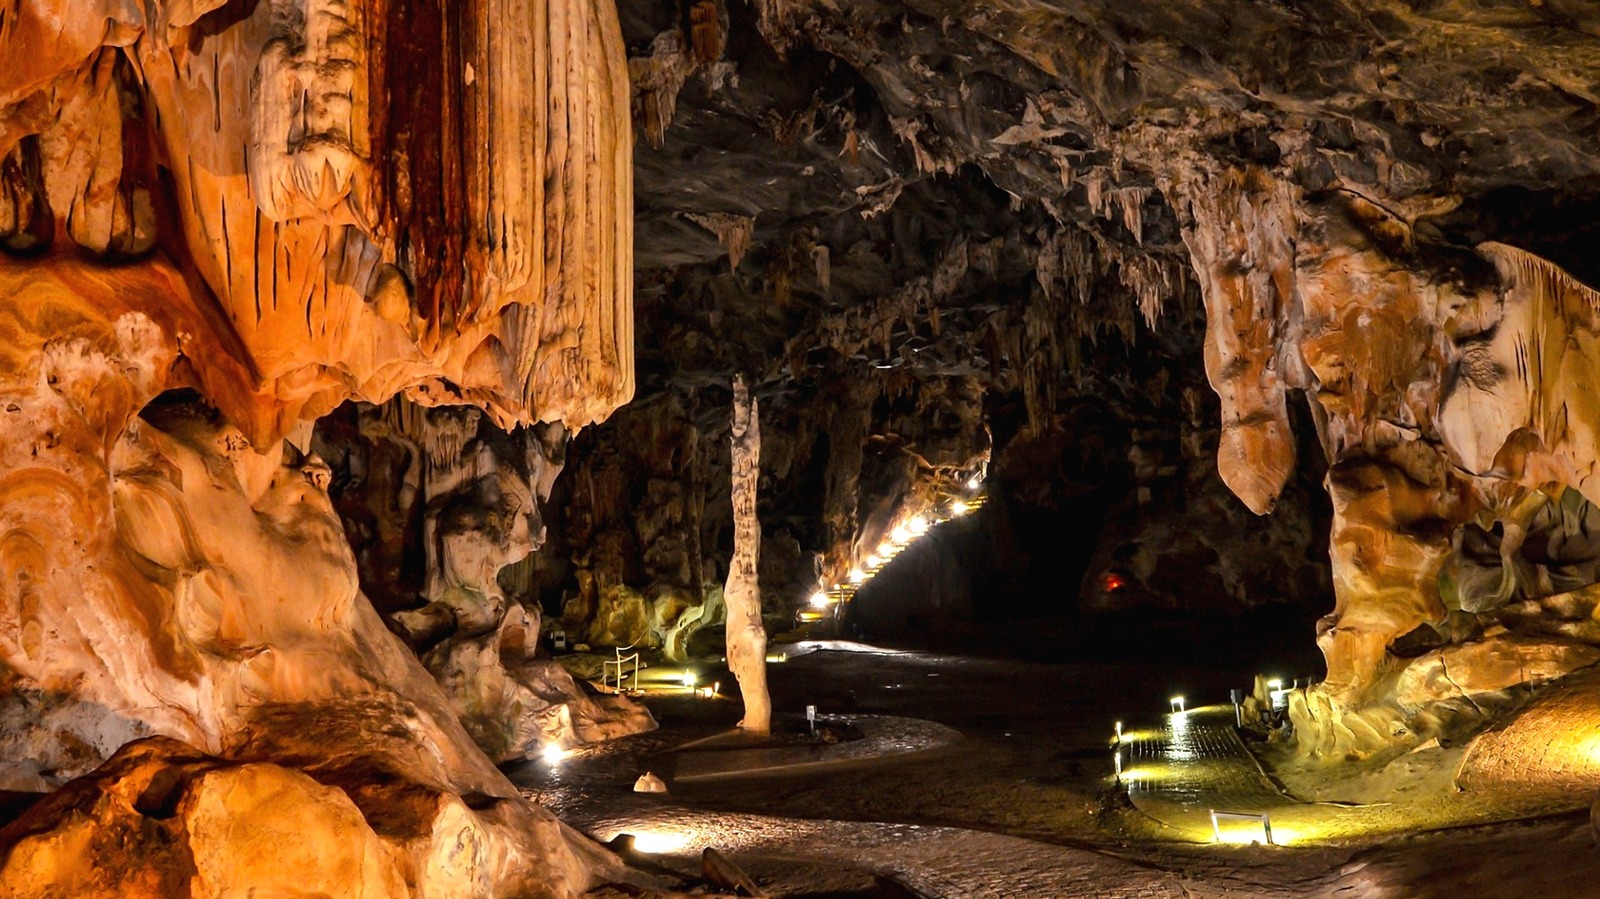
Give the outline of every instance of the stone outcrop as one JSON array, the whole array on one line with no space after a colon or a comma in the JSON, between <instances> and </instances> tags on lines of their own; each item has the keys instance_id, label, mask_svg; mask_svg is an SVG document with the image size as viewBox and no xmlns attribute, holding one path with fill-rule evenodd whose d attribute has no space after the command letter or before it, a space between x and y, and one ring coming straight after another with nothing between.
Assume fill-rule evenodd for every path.
<instances>
[{"instance_id":1,"label":"stone outcrop","mask_svg":"<svg viewBox=\"0 0 1600 899\"><path fill-rule=\"evenodd\" d=\"M599 873L620 874L620 866L595 848L583 853L572 851L558 821L515 799L482 800L470 806L458 795L417 785L364 781L350 772L323 770L309 773L267 762L236 762L208 755L176 741L158 737L129 743L100 768L49 796L0 832L0 891L11 897L51 895L149 897L304 894L358 897L561 894L576 894Z\"/></svg>"}]
</instances>

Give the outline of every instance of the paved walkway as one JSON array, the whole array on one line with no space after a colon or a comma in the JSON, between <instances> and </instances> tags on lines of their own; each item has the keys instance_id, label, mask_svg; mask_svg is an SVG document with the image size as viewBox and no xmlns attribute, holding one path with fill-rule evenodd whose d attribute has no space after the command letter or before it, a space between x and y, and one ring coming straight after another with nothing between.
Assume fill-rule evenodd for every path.
<instances>
[{"instance_id":1,"label":"paved walkway","mask_svg":"<svg viewBox=\"0 0 1600 899\"><path fill-rule=\"evenodd\" d=\"M1592 765L1575 774L1570 765L1540 764L1537 745L1557 760L1572 755L1569 743L1591 741L1600 749L1600 731L1560 729L1561 715L1542 714L1519 726L1528 733L1513 734L1494 744L1510 760L1491 767L1491 752L1483 751L1456 792L1443 788L1371 803L1302 801L1286 793L1265 771L1234 729L1232 706L1210 706L1164 717L1160 728L1126 731L1122 743L1120 779L1135 807L1168 829L1173 839L1202 842L1267 842L1261 815L1267 817L1274 845L1319 843L1523 819L1583 807L1590 793L1572 788L1572 780L1596 773ZM1557 691L1548 702L1561 707L1564 695ZM1214 825L1211 812L1220 813Z\"/></svg>"},{"instance_id":2,"label":"paved walkway","mask_svg":"<svg viewBox=\"0 0 1600 899\"><path fill-rule=\"evenodd\" d=\"M1267 842L1265 822L1235 815L1269 816L1274 844L1287 844L1306 837L1307 809L1315 809L1319 814L1343 812L1337 807L1310 807L1286 795L1266 776L1237 733L1232 708L1211 706L1165 716L1160 729L1126 731L1121 741L1119 778L1136 808L1172 830L1174 838L1197 842L1214 842L1219 831L1225 842ZM1211 812L1222 813L1214 826Z\"/></svg>"},{"instance_id":3,"label":"paved walkway","mask_svg":"<svg viewBox=\"0 0 1600 899\"><path fill-rule=\"evenodd\" d=\"M645 766L663 763L679 747L669 729L587 749L557 766L533 764L516 782L566 821L604 841L628 832L639 849L685 871L697 870L699 849L715 845L776 895L854 895L866 890L862 872L886 873L933 899L1032 897L1206 897L1373 897L1377 899L1475 899L1500 896L1503 884L1516 883L1520 897L1571 896L1600 881L1600 853L1592 852L1587 820L1567 819L1374 840L1376 834L1419 829L1417 804L1358 806L1299 803L1276 788L1231 729L1231 707L1195 711L1147 730L1127 730L1123 772L1134 802L1148 817L1167 823L1172 839L1123 843L1103 833L1081 844L1062 832L1064 845L963 827L899 824L894 820L938 820L938 801L904 808L905 791L886 793L881 812L855 794L838 797L855 821L778 816L800 779L771 778L771 795L761 781L712 781L716 788L678 797L632 793L631 784ZM1012 721L1038 724L1038 708L1014 698L1027 694L977 663L911 655L865 670L853 666L837 676L863 692L861 703L925 715L932 697L940 710L951 706L950 690L959 685L972 694L953 701L987 703L961 725L1010 738ZM1276 839L1289 847L1215 846L1209 812L1213 810L1269 813ZM1058 729L1028 731L1029 737L1092 752L1084 767L1110 773L1111 752L1098 735ZM1438 800L1436 827L1462 823L1463 798L1496 816L1505 809L1468 794ZM1016 772L935 768L943 776L991 784L997 791L1016 790ZM817 694L829 666L813 666L792 674L807 679L802 701L819 694L838 707L842 693ZM860 784L847 772L809 780L811 790L852 791ZM957 803L971 796L936 778L916 788ZM857 685L870 682L899 704L891 705ZM1003 794L1038 801L1048 793L1031 789ZM1250 841L1249 825L1230 827L1234 840ZM704 807L727 784L720 809ZM927 775L928 765L910 765L908 776ZM964 806L944 821L963 821ZM1040 761L1043 771L1061 759Z\"/></svg>"}]
</instances>

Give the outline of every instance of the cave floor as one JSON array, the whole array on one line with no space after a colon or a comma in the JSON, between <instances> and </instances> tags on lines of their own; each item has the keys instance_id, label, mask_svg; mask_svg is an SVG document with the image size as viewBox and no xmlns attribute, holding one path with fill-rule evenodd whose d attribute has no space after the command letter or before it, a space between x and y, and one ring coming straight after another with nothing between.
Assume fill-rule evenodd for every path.
<instances>
[{"instance_id":1,"label":"cave floor","mask_svg":"<svg viewBox=\"0 0 1600 899\"><path fill-rule=\"evenodd\" d=\"M1600 859L1583 814L1423 833L1343 834L1338 841L1275 847L1198 843L1129 805L1112 785L1111 724L1120 713L1161 709L1170 693L1216 698L1251 672L1159 663L1041 662L941 653L850 651L838 644L769 666L777 732L801 732L805 705L814 704L824 716L894 716L931 722L960 734L918 752L819 767L773 767L747 776L675 779L685 745L724 735L740 716L736 701L646 694L661 729L581 751L555 765L531 762L508 772L523 789L575 827L603 841L631 832L638 848L675 870L695 871L702 846L722 850L776 897L904 895L873 885L884 874L928 897L1401 896L1600 896ZM668 795L634 794L631 784L646 769L663 774L672 789ZM1293 836L1296 825L1285 817L1282 832Z\"/></svg>"},{"instance_id":2,"label":"cave floor","mask_svg":"<svg viewBox=\"0 0 1600 899\"><path fill-rule=\"evenodd\" d=\"M1588 806L1588 795L1567 784L1566 791L1525 778L1481 776L1472 789L1457 789L1455 776L1469 747L1441 750L1436 744L1381 766L1303 764L1276 745L1257 743L1253 752L1235 727L1231 705L1194 708L1183 714L1165 715L1158 726L1133 728L1124 735L1121 777L1134 807L1165 827L1169 839L1188 841L1262 842L1269 826L1275 845L1359 841L1367 838L1550 816Z\"/></svg>"}]
</instances>

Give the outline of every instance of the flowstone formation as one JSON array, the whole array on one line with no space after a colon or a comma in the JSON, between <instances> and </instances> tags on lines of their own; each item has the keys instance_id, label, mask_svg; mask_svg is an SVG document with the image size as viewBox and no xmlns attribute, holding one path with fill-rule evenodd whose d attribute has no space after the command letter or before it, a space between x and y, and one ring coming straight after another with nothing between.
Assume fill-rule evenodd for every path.
<instances>
[{"instance_id":1,"label":"flowstone formation","mask_svg":"<svg viewBox=\"0 0 1600 899\"><path fill-rule=\"evenodd\" d=\"M1596 450L1584 421L1594 292L1545 259L1494 241L1469 248L1419 244L1417 220L1443 214L1457 203L1416 200L1392 210L1348 191L1317 198L1257 168L1208 184L1187 235L1208 290L1208 372L1223 401L1224 438L1218 461L1224 478L1253 509L1269 510L1295 461L1284 399L1289 390L1304 391L1329 468L1335 608L1317 627L1328 669L1325 681L1291 700L1299 748L1315 757L1386 757L1432 738L1461 741L1528 698L1528 690L1600 661L1600 646L1581 623L1593 613L1588 476ZM1249 252L1247 269L1202 240L1220 230Z\"/></svg>"},{"instance_id":2,"label":"flowstone formation","mask_svg":"<svg viewBox=\"0 0 1600 899\"><path fill-rule=\"evenodd\" d=\"M352 841L324 858L308 851L295 886L346 892L338 872L359 861L362 895L575 895L607 870L601 854L520 796L463 729L454 702L362 596L357 564L329 495L331 467L307 450L312 420L350 399L475 406L504 428L545 420L577 427L601 419L632 393L630 147L625 61L613 9L606 3L477 3L443 17L428 4L290 3L6 4L0 17L0 515L0 628L6 787L42 790L86 773L138 737L157 736L4 831L0 887L17 894L204 895L278 890L288 867L252 864L249 834L279 832ZM524 486L516 513L496 527L446 515L437 526L440 597L481 589L526 522L531 497ZM144 839L167 847L139 860L127 849Z\"/></svg>"},{"instance_id":3,"label":"flowstone formation","mask_svg":"<svg viewBox=\"0 0 1600 899\"><path fill-rule=\"evenodd\" d=\"M441 686L473 739L498 763L534 757L547 746L566 749L655 728L650 712L626 697L590 695L540 647L542 612L532 584L519 584L514 576L546 540L540 507L547 503L564 460L567 433L558 423L502 431L472 407L424 408L398 397L381 406L344 409L320 422L313 446L333 466L331 489L360 564L363 584L383 597L378 603L390 625L412 647ZM420 565L406 569L406 556L420 554Z\"/></svg>"}]
</instances>

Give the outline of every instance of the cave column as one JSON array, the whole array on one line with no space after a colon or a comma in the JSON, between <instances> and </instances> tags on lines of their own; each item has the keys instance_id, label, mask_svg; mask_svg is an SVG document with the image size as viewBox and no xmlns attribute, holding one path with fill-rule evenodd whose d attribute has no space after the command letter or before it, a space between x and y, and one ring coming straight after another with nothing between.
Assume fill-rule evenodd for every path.
<instances>
[{"instance_id":1,"label":"cave column","mask_svg":"<svg viewBox=\"0 0 1600 899\"><path fill-rule=\"evenodd\" d=\"M739 726L746 732L763 735L770 732L771 706L766 683L765 667L767 638L761 619L761 601L758 572L761 532L757 512L757 488L760 450L758 402L750 395L742 376L735 376L731 434L731 494L734 524L734 550L724 591L726 606L726 653L730 669L738 681L746 712Z\"/></svg>"}]
</instances>

